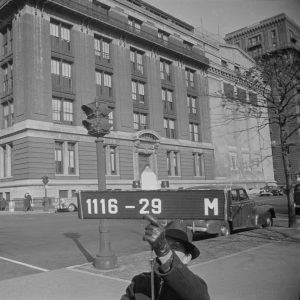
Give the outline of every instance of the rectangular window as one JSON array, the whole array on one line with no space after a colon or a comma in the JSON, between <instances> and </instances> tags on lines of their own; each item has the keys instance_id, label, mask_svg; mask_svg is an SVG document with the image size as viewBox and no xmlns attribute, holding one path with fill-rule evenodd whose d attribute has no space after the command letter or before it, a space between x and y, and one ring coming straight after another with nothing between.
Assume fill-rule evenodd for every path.
<instances>
[{"instance_id":1,"label":"rectangular window","mask_svg":"<svg viewBox=\"0 0 300 300\"><path fill-rule=\"evenodd\" d=\"M195 123L189 123L189 132L191 141L193 141L198 142L199 140L199 124Z\"/></svg>"},{"instance_id":2,"label":"rectangular window","mask_svg":"<svg viewBox=\"0 0 300 300\"><path fill-rule=\"evenodd\" d=\"M12 93L13 89L13 62L11 61L7 63L6 63L2 66L3 80L3 94L5 94Z\"/></svg>"},{"instance_id":3,"label":"rectangular window","mask_svg":"<svg viewBox=\"0 0 300 300\"><path fill-rule=\"evenodd\" d=\"M230 162L231 170L238 170L237 159L237 154L235 153L231 153L230 156Z\"/></svg>"},{"instance_id":4,"label":"rectangular window","mask_svg":"<svg viewBox=\"0 0 300 300\"><path fill-rule=\"evenodd\" d=\"M161 80L164 80L171 81L171 77L170 73L171 63L163 60L161 60L160 63L160 76Z\"/></svg>"},{"instance_id":5,"label":"rectangular window","mask_svg":"<svg viewBox=\"0 0 300 300\"><path fill-rule=\"evenodd\" d=\"M60 141L55 141L55 173L58 175L66 175L64 176L72 175L76 175L78 172L77 168L78 164L78 148L76 143L74 142Z\"/></svg>"},{"instance_id":6,"label":"rectangular window","mask_svg":"<svg viewBox=\"0 0 300 300\"><path fill-rule=\"evenodd\" d=\"M144 74L143 57L144 53L132 48L130 51L130 57L131 67L131 71L134 73Z\"/></svg>"},{"instance_id":7,"label":"rectangular window","mask_svg":"<svg viewBox=\"0 0 300 300\"><path fill-rule=\"evenodd\" d=\"M193 115L197 114L197 109L196 102L197 104L196 98L195 96L187 95L187 106L189 114L193 114Z\"/></svg>"},{"instance_id":8,"label":"rectangular window","mask_svg":"<svg viewBox=\"0 0 300 300\"><path fill-rule=\"evenodd\" d=\"M53 121L61 123L70 124L74 123L73 122L74 115L73 108L73 101L71 100L61 98L57 98L53 97L52 100L52 117Z\"/></svg>"},{"instance_id":9,"label":"rectangular window","mask_svg":"<svg viewBox=\"0 0 300 300\"><path fill-rule=\"evenodd\" d=\"M67 143L68 151L68 174L74 174L76 173L75 166L76 163L75 158L75 144L71 143Z\"/></svg>"},{"instance_id":10,"label":"rectangular window","mask_svg":"<svg viewBox=\"0 0 300 300\"><path fill-rule=\"evenodd\" d=\"M71 48L71 25L66 24L61 22L60 21L51 19L50 22L50 27L51 47L52 49L64 52L70 52Z\"/></svg>"},{"instance_id":11,"label":"rectangular window","mask_svg":"<svg viewBox=\"0 0 300 300\"><path fill-rule=\"evenodd\" d=\"M13 145L11 144L3 144L5 145L0 145L0 178L5 178L10 177L12 176L13 156Z\"/></svg>"},{"instance_id":12,"label":"rectangular window","mask_svg":"<svg viewBox=\"0 0 300 300\"><path fill-rule=\"evenodd\" d=\"M94 48L96 59L101 61L103 59L107 61L110 61L110 45L111 41L103 37L97 36L95 36L94 39Z\"/></svg>"},{"instance_id":13,"label":"rectangular window","mask_svg":"<svg viewBox=\"0 0 300 300\"><path fill-rule=\"evenodd\" d=\"M145 103L145 84L141 82L136 81L132 81L132 99L135 101L139 101L141 103Z\"/></svg>"},{"instance_id":14,"label":"rectangular window","mask_svg":"<svg viewBox=\"0 0 300 300\"><path fill-rule=\"evenodd\" d=\"M112 74L107 73L103 71L97 70L95 72L96 89L96 93L97 97L103 96L104 97L112 97Z\"/></svg>"},{"instance_id":15,"label":"rectangular window","mask_svg":"<svg viewBox=\"0 0 300 300\"><path fill-rule=\"evenodd\" d=\"M68 62L58 59L51 58L51 67L52 83L52 87L54 88L58 88L68 90L72 89L72 64Z\"/></svg>"},{"instance_id":16,"label":"rectangular window","mask_svg":"<svg viewBox=\"0 0 300 300\"><path fill-rule=\"evenodd\" d=\"M250 154L243 153L242 155L243 163L243 169L246 171L251 171L250 160Z\"/></svg>"},{"instance_id":17,"label":"rectangular window","mask_svg":"<svg viewBox=\"0 0 300 300\"><path fill-rule=\"evenodd\" d=\"M194 176L205 176L204 169L204 154L200 153L193 153L194 172Z\"/></svg>"},{"instance_id":18,"label":"rectangular window","mask_svg":"<svg viewBox=\"0 0 300 300\"><path fill-rule=\"evenodd\" d=\"M187 68L186 67L185 72L186 86L189 88L194 88L195 86L195 71Z\"/></svg>"},{"instance_id":19,"label":"rectangular window","mask_svg":"<svg viewBox=\"0 0 300 300\"><path fill-rule=\"evenodd\" d=\"M61 142L55 142L55 163L56 169L55 173L58 174L63 174L63 143Z\"/></svg>"},{"instance_id":20,"label":"rectangular window","mask_svg":"<svg viewBox=\"0 0 300 300\"><path fill-rule=\"evenodd\" d=\"M170 34L164 31L160 30L158 30L158 37L164 44L168 44Z\"/></svg>"},{"instance_id":21,"label":"rectangular window","mask_svg":"<svg viewBox=\"0 0 300 300\"><path fill-rule=\"evenodd\" d=\"M192 51L193 45L192 43L185 41L183 41L183 44L184 48L190 51Z\"/></svg>"},{"instance_id":22,"label":"rectangular window","mask_svg":"<svg viewBox=\"0 0 300 300\"><path fill-rule=\"evenodd\" d=\"M173 112L174 110L173 92L173 91L166 89L163 88L162 91L162 98L164 110L166 112Z\"/></svg>"},{"instance_id":23,"label":"rectangular window","mask_svg":"<svg viewBox=\"0 0 300 300\"><path fill-rule=\"evenodd\" d=\"M175 125L175 120L167 118L164 118L164 124L165 136L168 138L172 138L172 139L176 138Z\"/></svg>"},{"instance_id":24,"label":"rectangular window","mask_svg":"<svg viewBox=\"0 0 300 300\"><path fill-rule=\"evenodd\" d=\"M4 56L5 56L12 51L12 42L13 38L12 33L12 26L10 25L8 25L1 31L2 35L2 46L3 52L2 52Z\"/></svg>"},{"instance_id":25,"label":"rectangular window","mask_svg":"<svg viewBox=\"0 0 300 300\"><path fill-rule=\"evenodd\" d=\"M128 17L128 24L131 30L137 33L140 33L141 29L142 21L140 21L134 18L130 17Z\"/></svg>"},{"instance_id":26,"label":"rectangular window","mask_svg":"<svg viewBox=\"0 0 300 300\"><path fill-rule=\"evenodd\" d=\"M3 128L7 128L10 127L14 125L14 104L12 100L11 101L7 101L2 103L3 111Z\"/></svg>"},{"instance_id":27,"label":"rectangular window","mask_svg":"<svg viewBox=\"0 0 300 300\"><path fill-rule=\"evenodd\" d=\"M134 126L134 130L143 130L148 128L147 119L147 114L136 112L134 112L133 117L134 121L133 128Z\"/></svg>"},{"instance_id":28,"label":"rectangular window","mask_svg":"<svg viewBox=\"0 0 300 300\"><path fill-rule=\"evenodd\" d=\"M179 153L176 151L167 151L167 162L168 176L180 176L180 166Z\"/></svg>"}]
</instances>

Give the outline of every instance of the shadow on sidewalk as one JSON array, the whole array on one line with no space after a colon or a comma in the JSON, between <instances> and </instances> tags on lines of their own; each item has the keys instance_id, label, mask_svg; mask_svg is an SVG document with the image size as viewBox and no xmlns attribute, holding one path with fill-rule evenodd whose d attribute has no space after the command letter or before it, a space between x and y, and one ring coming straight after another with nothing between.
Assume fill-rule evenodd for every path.
<instances>
[{"instance_id":1,"label":"shadow on sidewalk","mask_svg":"<svg viewBox=\"0 0 300 300\"><path fill-rule=\"evenodd\" d=\"M79 240L80 236L78 233L74 233L70 232L68 233L64 233L64 236L73 240L76 245L83 255L84 255L88 262L92 262L94 261L94 257L86 250L80 242Z\"/></svg>"}]
</instances>

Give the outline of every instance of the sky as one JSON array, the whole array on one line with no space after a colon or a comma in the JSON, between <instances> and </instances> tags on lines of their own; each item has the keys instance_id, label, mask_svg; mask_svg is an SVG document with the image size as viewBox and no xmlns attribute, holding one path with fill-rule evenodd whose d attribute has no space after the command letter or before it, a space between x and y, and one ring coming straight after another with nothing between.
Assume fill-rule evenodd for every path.
<instances>
[{"instance_id":1,"label":"sky","mask_svg":"<svg viewBox=\"0 0 300 300\"><path fill-rule=\"evenodd\" d=\"M257 23L262 20L276 15L282 13L284 13L291 19L300 26L300 0L143 0L146 2L168 13L177 18L182 20L195 27L199 27L199 31L203 28L207 31L224 36L225 34L250 25Z\"/></svg>"}]
</instances>

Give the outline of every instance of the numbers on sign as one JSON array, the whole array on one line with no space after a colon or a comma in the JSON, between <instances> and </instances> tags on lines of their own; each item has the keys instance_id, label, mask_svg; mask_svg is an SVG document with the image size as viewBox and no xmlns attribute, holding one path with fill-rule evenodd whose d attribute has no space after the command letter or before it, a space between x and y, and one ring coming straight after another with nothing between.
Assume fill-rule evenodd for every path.
<instances>
[{"instance_id":1,"label":"numbers on sign","mask_svg":"<svg viewBox=\"0 0 300 300\"><path fill-rule=\"evenodd\" d=\"M153 198L151 201L151 204L149 200L145 198L141 198L138 203L142 205L142 207L139 212L141 214L149 214L150 212L148 208L150 203L151 206L151 213L156 214L160 214L162 210L161 209L161 200L157 198Z\"/></svg>"},{"instance_id":2,"label":"numbers on sign","mask_svg":"<svg viewBox=\"0 0 300 300\"><path fill-rule=\"evenodd\" d=\"M106 214L108 211L108 214L117 214L118 212L118 203L117 199L108 199L107 201L104 199L102 199L99 201L100 205L101 214ZM92 199L94 200L88 199L85 201L87 202L87 206L88 214L98 214L98 199Z\"/></svg>"}]
</instances>

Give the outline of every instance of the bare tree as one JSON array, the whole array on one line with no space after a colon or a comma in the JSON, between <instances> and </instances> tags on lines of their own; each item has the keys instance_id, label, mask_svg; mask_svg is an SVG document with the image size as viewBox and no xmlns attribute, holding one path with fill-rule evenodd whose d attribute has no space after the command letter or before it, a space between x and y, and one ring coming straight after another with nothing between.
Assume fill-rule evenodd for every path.
<instances>
[{"instance_id":1,"label":"bare tree","mask_svg":"<svg viewBox=\"0 0 300 300\"><path fill-rule=\"evenodd\" d=\"M291 166L290 151L291 147L295 146L295 140L299 140L300 124L299 120L300 114L296 109L300 102L299 91L300 93L300 53L292 48L289 49L283 49L263 55L257 59L256 65L243 74L240 74L239 79L257 94L257 99L251 97L251 92L249 95L251 105L255 113L260 112L260 120L262 120L261 126L269 125L271 129L272 146L280 149L286 185L286 190L288 205L289 228L296 226L296 217L294 205L294 201Z\"/></svg>"}]
</instances>

